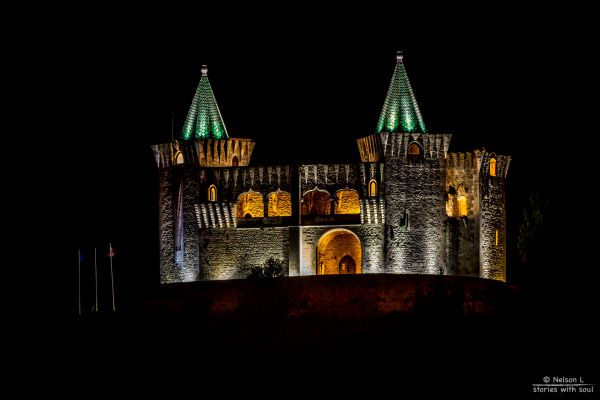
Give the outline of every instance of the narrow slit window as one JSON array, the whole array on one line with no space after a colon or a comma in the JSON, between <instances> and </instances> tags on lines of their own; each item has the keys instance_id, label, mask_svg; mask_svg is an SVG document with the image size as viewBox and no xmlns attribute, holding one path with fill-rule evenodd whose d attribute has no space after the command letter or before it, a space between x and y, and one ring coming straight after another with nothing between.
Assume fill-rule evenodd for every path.
<instances>
[{"instance_id":1,"label":"narrow slit window","mask_svg":"<svg viewBox=\"0 0 600 400\"><path fill-rule=\"evenodd\" d=\"M495 245L498 246L499 244L499 230L496 230L495 233Z\"/></svg>"},{"instance_id":2,"label":"narrow slit window","mask_svg":"<svg viewBox=\"0 0 600 400\"><path fill-rule=\"evenodd\" d=\"M217 201L217 193L216 186L214 185L210 185L208 191L208 199L210 202L214 202Z\"/></svg>"},{"instance_id":3,"label":"narrow slit window","mask_svg":"<svg viewBox=\"0 0 600 400\"><path fill-rule=\"evenodd\" d=\"M467 216L468 212L467 201L467 197L465 196L459 196L457 200L458 206L458 216L461 217Z\"/></svg>"},{"instance_id":4,"label":"narrow slit window","mask_svg":"<svg viewBox=\"0 0 600 400\"><path fill-rule=\"evenodd\" d=\"M496 159L491 157L490 162L489 172L490 176L496 176Z\"/></svg>"},{"instance_id":5,"label":"narrow slit window","mask_svg":"<svg viewBox=\"0 0 600 400\"><path fill-rule=\"evenodd\" d=\"M371 179L369 183L369 197L377 197L378 192L377 183L375 179Z\"/></svg>"}]
</instances>

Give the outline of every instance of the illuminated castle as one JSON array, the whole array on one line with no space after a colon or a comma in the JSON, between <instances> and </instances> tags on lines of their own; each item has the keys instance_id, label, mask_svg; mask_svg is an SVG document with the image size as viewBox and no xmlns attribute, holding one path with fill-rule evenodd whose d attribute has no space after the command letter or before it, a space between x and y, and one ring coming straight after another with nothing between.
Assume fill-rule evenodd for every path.
<instances>
[{"instance_id":1,"label":"illuminated castle","mask_svg":"<svg viewBox=\"0 0 600 400\"><path fill-rule=\"evenodd\" d=\"M160 203L160 266L162 283L202 280L246 278L250 266L262 265L272 256L287 266L288 276L324 274L381 273L444 274L475 276L506 281L506 242L505 181L511 157L478 150L468 153L448 153L451 134L427 133L400 52L375 133L357 140L361 161L357 164L320 164L249 166L255 143L251 139L229 138L204 67L179 141L152 146L159 171Z\"/></svg>"}]
</instances>

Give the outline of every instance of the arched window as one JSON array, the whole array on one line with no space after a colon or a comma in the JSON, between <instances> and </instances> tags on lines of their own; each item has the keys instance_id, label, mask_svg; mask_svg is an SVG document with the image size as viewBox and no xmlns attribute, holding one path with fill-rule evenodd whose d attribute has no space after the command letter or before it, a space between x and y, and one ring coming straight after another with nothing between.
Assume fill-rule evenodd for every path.
<instances>
[{"instance_id":1,"label":"arched window","mask_svg":"<svg viewBox=\"0 0 600 400\"><path fill-rule=\"evenodd\" d=\"M410 156L417 156L417 157L421 155L421 150L420 146L416 143L415 144L414 142L410 144L408 148L407 153Z\"/></svg>"},{"instance_id":2,"label":"arched window","mask_svg":"<svg viewBox=\"0 0 600 400\"><path fill-rule=\"evenodd\" d=\"M301 207L302 215L329 215L331 212L331 196L327 191L316 188L306 192L303 197Z\"/></svg>"},{"instance_id":3,"label":"arched window","mask_svg":"<svg viewBox=\"0 0 600 400\"><path fill-rule=\"evenodd\" d=\"M184 160L182 152L181 153L180 151L176 153L175 158L175 164L178 165L183 164L184 162Z\"/></svg>"},{"instance_id":4,"label":"arched window","mask_svg":"<svg viewBox=\"0 0 600 400\"><path fill-rule=\"evenodd\" d=\"M284 191L278 190L275 192L273 192L268 195L268 217L277 216L291 216L292 214L291 194Z\"/></svg>"},{"instance_id":5,"label":"arched window","mask_svg":"<svg viewBox=\"0 0 600 400\"><path fill-rule=\"evenodd\" d=\"M250 190L247 192L245 192L239 195L238 199L237 208L237 213L236 211L237 218L251 218L264 217L264 204L263 197L261 193Z\"/></svg>"},{"instance_id":6,"label":"arched window","mask_svg":"<svg viewBox=\"0 0 600 400\"><path fill-rule=\"evenodd\" d=\"M338 190L334 195L334 214L360 214L360 205L358 193L352 189L344 189L342 190Z\"/></svg>"},{"instance_id":7,"label":"arched window","mask_svg":"<svg viewBox=\"0 0 600 400\"><path fill-rule=\"evenodd\" d=\"M210 185L208 189L208 199L210 202L214 202L217 201L217 190L215 185Z\"/></svg>"},{"instance_id":8,"label":"arched window","mask_svg":"<svg viewBox=\"0 0 600 400\"><path fill-rule=\"evenodd\" d=\"M378 191L377 185L377 181L375 179L371 179L369 183L369 197L377 197Z\"/></svg>"},{"instance_id":9,"label":"arched window","mask_svg":"<svg viewBox=\"0 0 600 400\"><path fill-rule=\"evenodd\" d=\"M495 158L491 158L490 161L489 172L490 176L496 176L496 160Z\"/></svg>"},{"instance_id":10,"label":"arched window","mask_svg":"<svg viewBox=\"0 0 600 400\"><path fill-rule=\"evenodd\" d=\"M232 159L232 165L233 167L237 167L239 164L239 162L237 156L234 156Z\"/></svg>"}]
</instances>

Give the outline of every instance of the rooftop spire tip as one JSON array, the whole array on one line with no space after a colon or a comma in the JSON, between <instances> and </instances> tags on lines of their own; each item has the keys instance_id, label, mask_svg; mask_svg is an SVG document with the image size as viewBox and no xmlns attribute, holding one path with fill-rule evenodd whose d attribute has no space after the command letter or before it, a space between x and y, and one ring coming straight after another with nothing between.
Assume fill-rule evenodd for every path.
<instances>
[{"instance_id":1,"label":"rooftop spire tip","mask_svg":"<svg viewBox=\"0 0 600 400\"><path fill-rule=\"evenodd\" d=\"M403 54L401 50L398 50L396 53L396 57L397 63L403 63Z\"/></svg>"},{"instance_id":2,"label":"rooftop spire tip","mask_svg":"<svg viewBox=\"0 0 600 400\"><path fill-rule=\"evenodd\" d=\"M208 70L207 65L202 65L201 71L202 75L203 76L207 76L207 72Z\"/></svg>"}]
</instances>

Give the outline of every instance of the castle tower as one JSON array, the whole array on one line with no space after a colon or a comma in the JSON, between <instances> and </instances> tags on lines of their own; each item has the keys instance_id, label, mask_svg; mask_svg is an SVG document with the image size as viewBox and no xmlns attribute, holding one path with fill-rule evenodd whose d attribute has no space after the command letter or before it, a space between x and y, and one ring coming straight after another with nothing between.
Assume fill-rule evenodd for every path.
<instances>
[{"instance_id":1,"label":"castle tower","mask_svg":"<svg viewBox=\"0 0 600 400\"><path fill-rule=\"evenodd\" d=\"M379 157L384 160L386 182L384 195L386 207L385 228L385 256L386 272L397 273L421 273L436 274L445 273L446 266L445 247L445 159L451 135L447 134L431 134L427 131L405 69L402 52L398 52L394 72L377 127L379 138Z\"/></svg>"},{"instance_id":2,"label":"castle tower","mask_svg":"<svg viewBox=\"0 0 600 400\"><path fill-rule=\"evenodd\" d=\"M479 194L481 161L484 153L478 149L472 152L449 153L446 159L446 233L447 273L452 275L473 276L479 276L480 266L479 232L480 226L480 198Z\"/></svg>"},{"instance_id":3,"label":"castle tower","mask_svg":"<svg viewBox=\"0 0 600 400\"><path fill-rule=\"evenodd\" d=\"M509 156L497 155L493 153L484 153L481 159L481 168L479 173L480 219L480 227L479 232L480 266L479 277L506 281L506 213L505 182L511 158Z\"/></svg>"},{"instance_id":4,"label":"castle tower","mask_svg":"<svg viewBox=\"0 0 600 400\"><path fill-rule=\"evenodd\" d=\"M192 281L199 280L199 235L195 205L209 201L217 201L221 194L221 188L213 182L209 182L201 179L200 168L239 166L248 166L254 146L253 140L237 138L230 139L210 84L207 74L207 67L203 66L201 71L202 75L193 99L181 133L180 141L152 146L159 171L159 219L161 283Z\"/></svg>"}]
</instances>

